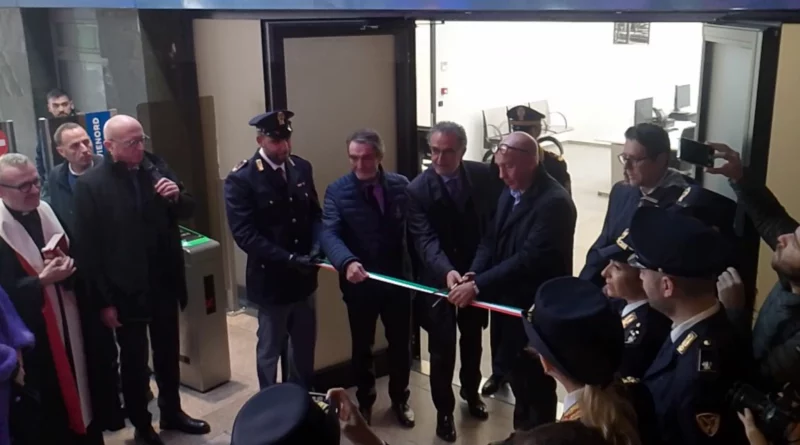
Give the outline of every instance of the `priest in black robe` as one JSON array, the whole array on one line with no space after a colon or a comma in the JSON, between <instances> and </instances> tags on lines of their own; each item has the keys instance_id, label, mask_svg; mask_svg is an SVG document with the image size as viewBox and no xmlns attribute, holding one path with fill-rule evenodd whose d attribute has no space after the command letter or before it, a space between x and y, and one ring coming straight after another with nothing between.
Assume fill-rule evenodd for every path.
<instances>
[{"instance_id":1,"label":"priest in black robe","mask_svg":"<svg viewBox=\"0 0 800 445\"><path fill-rule=\"evenodd\" d=\"M0 157L0 278L0 287L4 288L22 320L35 336L35 346L22 352L25 398L36 402L11 406L12 414L39 428L25 428L25 437L19 437L21 443L77 445L103 444L103 432L114 409L109 396L117 393L113 385L111 362L100 345L104 335L111 335L110 331L103 328L97 309L90 306L77 266L70 255L70 239L49 205L39 199L40 181L34 164L22 154L7 154ZM56 246L47 244L52 240L60 240ZM12 437L23 432L11 430Z\"/></svg>"}]
</instances>

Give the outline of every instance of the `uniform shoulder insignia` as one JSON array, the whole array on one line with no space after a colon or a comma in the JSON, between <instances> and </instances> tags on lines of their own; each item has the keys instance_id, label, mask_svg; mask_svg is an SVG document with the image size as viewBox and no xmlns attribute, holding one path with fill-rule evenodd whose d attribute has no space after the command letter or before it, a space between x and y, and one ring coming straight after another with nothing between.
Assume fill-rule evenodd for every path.
<instances>
[{"instance_id":1,"label":"uniform shoulder insignia","mask_svg":"<svg viewBox=\"0 0 800 445\"><path fill-rule=\"evenodd\" d=\"M261 159L257 159L256 162L256 166L259 172L263 171L264 169L263 163Z\"/></svg>"},{"instance_id":2,"label":"uniform shoulder insignia","mask_svg":"<svg viewBox=\"0 0 800 445\"><path fill-rule=\"evenodd\" d=\"M697 334L692 331L686 337L680 344L677 348L677 352L680 354L684 354L697 338Z\"/></svg>"},{"instance_id":3,"label":"uniform shoulder insignia","mask_svg":"<svg viewBox=\"0 0 800 445\"><path fill-rule=\"evenodd\" d=\"M637 323L637 325L626 332L625 345L632 345L636 344L640 337L641 332L639 328L641 324Z\"/></svg>"},{"instance_id":4,"label":"uniform shoulder insignia","mask_svg":"<svg viewBox=\"0 0 800 445\"><path fill-rule=\"evenodd\" d=\"M231 171L234 172L238 171L240 169L245 166L248 162L248 159L244 159L234 166Z\"/></svg>"},{"instance_id":5,"label":"uniform shoulder insignia","mask_svg":"<svg viewBox=\"0 0 800 445\"><path fill-rule=\"evenodd\" d=\"M636 314L632 312L622 319L622 324L623 328L627 328L630 324L637 320L637 318Z\"/></svg>"},{"instance_id":6,"label":"uniform shoulder insignia","mask_svg":"<svg viewBox=\"0 0 800 445\"><path fill-rule=\"evenodd\" d=\"M622 383L627 384L635 384L639 382L640 381L638 378L630 376L626 377L623 377L622 379Z\"/></svg>"},{"instance_id":7,"label":"uniform shoulder insignia","mask_svg":"<svg viewBox=\"0 0 800 445\"><path fill-rule=\"evenodd\" d=\"M710 340L704 340L699 348L698 361L698 372L706 374L709 373L716 373L718 369L717 351L712 346Z\"/></svg>"},{"instance_id":8,"label":"uniform shoulder insignia","mask_svg":"<svg viewBox=\"0 0 800 445\"><path fill-rule=\"evenodd\" d=\"M579 404L575 403L577 404L572 405L569 409L562 414L560 421L572 421L577 420L581 418L581 412Z\"/></svg>"},{"instance_id":9,"label":"uniform shoulder insignia","mask_svg":"<svg viewBox=\"0 0 800 445\"><path fill-rule=\"evenodd\" d=\"M692 189L692 187L691 186L687 186L683 191L678 200L676 201L679 203L683 202L684 199L691 193Z\"/></svg>"},{"instance_id":10,"label":"uniform shoulder insignia","mask_svg":"<svg viewBox=\"0 0 800 445\"><path fill-rule=\"evenodd\" d=\"M701 431L709 437L714 437L717 433L719 429L720 425L720 414L714 413L700 413L696 415L696 421L698 426Z\"/></svg>"}]
</instances>

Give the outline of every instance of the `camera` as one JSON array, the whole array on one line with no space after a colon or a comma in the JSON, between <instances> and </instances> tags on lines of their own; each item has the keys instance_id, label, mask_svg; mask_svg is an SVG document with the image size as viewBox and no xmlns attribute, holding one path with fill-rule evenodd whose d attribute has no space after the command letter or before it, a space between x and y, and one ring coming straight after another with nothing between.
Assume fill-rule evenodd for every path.
<instances>
[{"instance_id":1,"label":"camera","mask_svg":"<svg viewBox=\"0 0 800 445\"><path fill-rule=\"evenodd\" d=\"M756 425L768 440L776 444L787 443L786 434L790 427L800 420L800 413L794 408L793 403L795 392L786 387L782 393L776 394L765 394L748 384L740 382L734 385L729 392L728 397L731 407L738 412L743 412L746 407L752 412Z\"/></svg>"}]
</instances>

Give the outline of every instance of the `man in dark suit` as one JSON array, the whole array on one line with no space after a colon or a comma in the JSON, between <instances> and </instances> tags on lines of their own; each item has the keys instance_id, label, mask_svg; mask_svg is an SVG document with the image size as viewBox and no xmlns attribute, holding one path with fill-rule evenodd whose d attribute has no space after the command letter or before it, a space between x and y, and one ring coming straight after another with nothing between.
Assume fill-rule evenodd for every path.
<instances>
[{"instance_id":1,"label":"man in dark suit","mask_svg":"<svg viewBox=\"0 0 800 445\"><path fill-rule=\"evenodd\" d=\"M527 133L515 132L505 137L495 149L495 159L501 178L507 186L500 196L494 224L478 249L475 259L459 285L449 292L449 301L459 307L465 307L477 299L522 308L531 307L538 287L550 278L571 275L576 212L574 204L567 191L540 167L537 142ZM540 362L524 351L527 342L522 322L517 318L492 312L491 324L498 326L502 339L500 354L504 354L513 365L509 379L516 399L514 414L514 430L525 430L556 420L556 381L544 374Z\"/></svg>"},{"instance_id":2,"label":"man in dark suit","mask_svg":"<svg viewBox=\"0 0 800 445\"><path fill-rule=\"evenodd\" d=\"M453 122L439 122L430 129L429 138L432 166L414 180L408 187L408 227L422 264L421 278L424 283L439 288L452 288L461 281L463 273L468 272L481 238L486 233L496 206L501 182L492 176L487 164L462 160L466 150L467 138L463 127ZM470 414L479 419L488 419L488 412L478 393L481 376L482 330L488 322L488 315L485 310L472 307L458 309L448 304L441 304L440 298L429 295L418 295L415 303L422 327L428 331L431 368L430 379L432 397L438 413L436 435L450 443L457 439L452 415L455 407L452 384L456 355L456 329L460 330L461 384L460 396L467 402Z\"/></svg>"},{"instance_id":3,"label":"man in dark suit","mask_svg":"<svg viewBox=\"0 0 800 445\"><path fill-rule=\"evenodd\" d=\"M527 106L519 105L508 110L507 115L509 121L509 125L512 131L519 131L526 132L538 141L542 133L542 126L545 115ZM545 170L564 187L567 191L571 193L571 176L569 175L566 162L561 155L545 150L540 145L540 161L544 166Z\"/></svg>"},{"instance_id":4,"label":"man in dark suit","mask_svg":"<svg viewBox=\"0 0 800 445\"><path fill-rule=\"evenodd\" d=\"M147 391L149 384L147 369L149 352L152 347L154 369L159 389L160 429L174 429L190 434L205 434L211 430L208 424L190 417L182 411L179 393L180 383L178 309L186 306L187 296L183 256L178 221L190 217L194 207L194 200L183 188L174 174L160 158L145 151L148 139L138 121L130 116L118 115L109 120L104 128L105 146L112 159L86 173L77 181L75 190L77 247L82 268L93 281L97 306L104 324L116 330L116 337L120 347L122 387L128 416L136 430L136 438L147 445L159 445L163 443L151 424L151 415L147 407Z\"/></svg>"},{"instance_id":5,"label":"man in dark suit","mask_svg":"<svg viewBox=\"0 0 800 445\"><path fill-rule=\"evenodd\" d=\"M74 104L69 95L64 91L57 88L49 91L46 96L47 105L47 109L52 118L61 119L75 116L76 112ZM41 140L37 140L36 155L35 160L37 169L44 186L49 178L48 172L49 168L46 163L44 152L48 144ZM42 189L42 197L46 200L48 196L46 189Z\"/></svg>"},{"instance_id":6,"label":"man in dark suit","mask_svg":"<svg viewBox=\"0 0 800 445\"><path fill-rule=\"evenodd\" d=\"M409 181L402 175L384 171L380 164L384 154L384 145L379 135L374 130L358 130L347 139L347 151L353 171L328 185L323 208L323 224L322 247L328 258L339 274L339 283L348 311L352 343L352 365L357 387L359 409L366 420L371 422L371 410L376 398L372 350L378 316L382 320L387 338L390 371L389 390L393 410L400 424L406 427L413 427L415 423L414 414L407 402L410 392L408 388L411 362L410 347L411 294L403 288L368 279L367 270L396 277L406 277L406 188Z\"/></svg>"},{"instance_id":7,"label":"man in dark suit","mask_svg":"<svg viewBox=\"0 0 800 445\"><path fill-rule=\"evenodd\" d=\"M258 307L257 357L259 385L263 389L276 383L278 360L287 341L291 342L291 358L283 356L282 361L290 362L288 374L282 373L283 382L292 381L310 389L314 372L314 358L316 338L315 294L317 287L317 268L312 259L319 256L319 236L321 229L321 211L313 179L311 163L296 156L290 154L292 129L290 121L294 114L287 110L277 110L254 117L248 124L257 128L258 150L253 157L237 164L225 180L225 197L228 222L237 245L248 254L246 282L248 301Z\"/></svg>"}]
</instances>

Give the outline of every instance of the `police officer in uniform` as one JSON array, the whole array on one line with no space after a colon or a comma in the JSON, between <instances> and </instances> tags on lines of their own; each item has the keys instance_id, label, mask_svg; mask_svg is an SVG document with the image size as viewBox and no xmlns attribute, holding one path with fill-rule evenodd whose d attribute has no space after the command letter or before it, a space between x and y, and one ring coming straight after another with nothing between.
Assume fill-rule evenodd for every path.
<instances>
[{"instance_id":1,"label":"police officer in uniform","mask_svg":"<svg viewBox=\"0 0 800 445\"><path fill-rule=\"evenodd\" d=\"M542 125L545 115L529 107L523 105L519 105L508 110L507 115L509 122L512 131L520 131L528 133L538 141L542 132ZM568 172L566 162L561 155L542 149L540 143L540 161L544 166L546 171L564 187L567 191L571 193L571 178Z\"/></svg>"},{"instance_id":2,"label":"police officer in uniform","mask_svg":"<svg viewBox=\"0 0 800 445\"><path fill-rule=\"evenodd\" d=\"M610 300L612 305L620 316L623 328L624 348L620 365L618 370L620 375L640 379L653 361L671 330L671 320L650 306L639 276L639 270L628 264L628 258L634 253L627 240L629 231L625 230L615 244L600 250L601 256L610 261L602 273L605 283L603 291Z\"/></svg>"},{"instance_id":3,"label":"police officer in uniform","mask_svg":"<svg viewBox=\"0 0 800 445\"><path fill-rule=\"evenodd\" d=\"M625 180L614 185L610 193L608 206L601 233L587 254L585 265L579 276L601 286L605 283L601 273L609 261L600 255L600 249L613 245L624 230L630 227L630 221L635 211L642 206L651 206L668 207L674 204L693 181L676 170L668 168L671 151L669 135L662 127L648 123L642 123L628 129L625 134L626 142L619 160L624 166Z\"/></svg>"},{"instance_id":4,"label":"police officer in uniform","mask_svg":"<svg viewBox=\"0 0 800 445\"><path fill-rule=\"evenodd\" d=\"M290 155L292 127L290 121L294 114L286 110L278 110L255 116L248 124L256 128L259 148L253 157L240 162L227 177L224 188L228 221L235 242L248 256L246 277L247 299L258 308L257 359L259 384L262 389L276 383L277 364L287 339L291 347L289 380L309 388L312 383L316 331L315 294L317 287L317 268L315 264L320 255L319 238L321 227L321 210L314 183L311 164L298 156Z\"/></svg>"},{"instance_id":5,"label":"police officer in uniform","mask_svg":"<svg viewBox=\"0 0 800 445\"><path fill-rule=\"evenodd\" d=\"M659 432L665 444L732 444L747 443L744 431L725 397L733 383L752 377L750 347L741 341L716 296L716 279L728 266L730 246L726 239L717 231L695 218L661 208L649 207L638 209L632 219L629 238L636 254L629 261L641 269L640 275L651 306L671 319L674 327L642 380L652 394L659 423Z\"/></svg>"}]
</instances>

